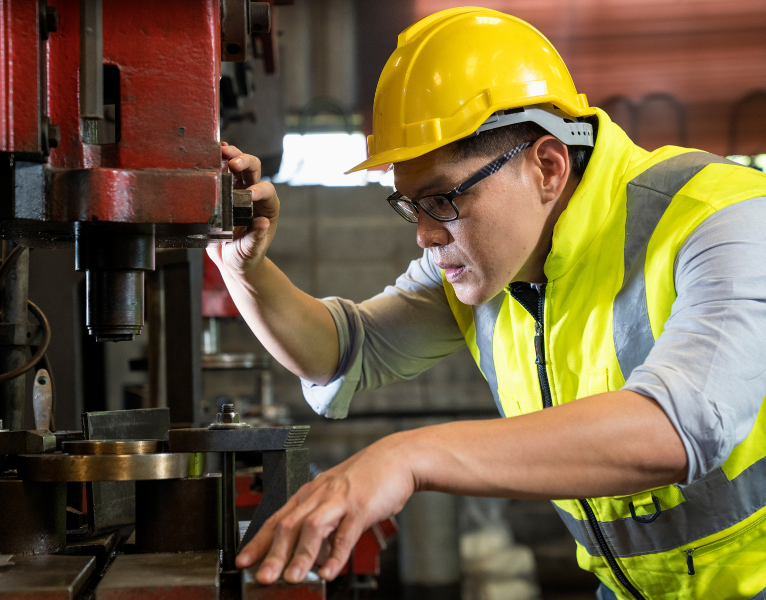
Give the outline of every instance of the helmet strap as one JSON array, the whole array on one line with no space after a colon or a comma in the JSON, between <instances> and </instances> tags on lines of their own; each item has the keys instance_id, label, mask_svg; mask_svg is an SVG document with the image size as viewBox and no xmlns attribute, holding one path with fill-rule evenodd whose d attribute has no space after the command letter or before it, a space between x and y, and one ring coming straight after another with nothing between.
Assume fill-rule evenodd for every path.
<instances>
[{"instance_id":1,"label":"helmet strap","mask_svg":"<svg viewBox=\"0 0 766 600\"><path fill-rule=\"evenodd\" d=\"M525 122L534 122L565 144L569 145L594 146L593 126L589 123L578 121L568 117L563 112L553 108L526 107L516 109L502 110L491 115L476 131L473 135L477 135L485 131Z\"/></svg>"}]
</instances>

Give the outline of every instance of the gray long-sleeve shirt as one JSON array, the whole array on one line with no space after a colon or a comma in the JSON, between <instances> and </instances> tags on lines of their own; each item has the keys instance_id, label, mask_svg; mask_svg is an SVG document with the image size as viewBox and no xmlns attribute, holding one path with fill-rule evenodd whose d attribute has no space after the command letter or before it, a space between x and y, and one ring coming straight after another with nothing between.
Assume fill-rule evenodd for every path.
<instances>
[{"instance_id":1,"label":"gray long-sleeve shirt","mask_svg":"<svg viewBox=\"0 0 766 600\"><path fill-rule=\"evenodd\" d=\"M634 391L655 399L667 414L682 439L689 461L688 484L723 464L735 446L744 440L752 429L766 392L766 198L756 198L722 209L703 222L688 238L680 250L675 267L676 300L663 332L645 361L630 374L623 389ZM332 418L345 418L353 393L398 381L410 379L466 345L448 304L439 270L427 249L421 258L412 262L406 272L380 294L359 304L335 297L323 300L335 320L340 343L340 357L337 375L326 387L303 381L304 396L316 412Z\"/></svg>"}]
</instances>

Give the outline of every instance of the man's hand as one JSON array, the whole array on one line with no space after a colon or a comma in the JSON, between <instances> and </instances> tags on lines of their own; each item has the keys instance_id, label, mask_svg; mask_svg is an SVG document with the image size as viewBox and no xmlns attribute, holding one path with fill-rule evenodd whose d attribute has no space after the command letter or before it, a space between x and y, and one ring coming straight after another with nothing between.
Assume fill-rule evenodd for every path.
<instances>
[{"instance_id":1,"label":"man's hand","mask_svg":"<svg viewBox=\"0 0 766 600\"><path fill-rule=\"evenodd\" d=\"M394 434L373 444L304 486L277 512L266 522L253 540L245 547L237 558L236 567L244 568L264 559L257 573L257 580L264 585L275 582L284 571L284 580L294 583L302 581L316 562L324 545L331 544L328 557L319 571L320 576L332 581L348 561L351 551L363 532L372 525L399 512L415 489L415 482L402 448L407 449L400 438L404 434Z\"/></svg>"},{"instance_id":2,"label":"man's hand","mask_svg":"<svg viewBox=\"0 0 766 600\"><path fill-rule=\"evenodd\" d=\"M222 272L227 272L236 277L242 276L247 269L262 265L267 250L275 234L280 203L272 183L261 181L261 164L258 158L241 152L235 147L222 142L222 155L227 164L224 168L235 175L235 188L251 190L254 203L254 218L251 227L236 227L234 233L234 240L208 248L208 254Z\"/></svg>"}]
</instances>

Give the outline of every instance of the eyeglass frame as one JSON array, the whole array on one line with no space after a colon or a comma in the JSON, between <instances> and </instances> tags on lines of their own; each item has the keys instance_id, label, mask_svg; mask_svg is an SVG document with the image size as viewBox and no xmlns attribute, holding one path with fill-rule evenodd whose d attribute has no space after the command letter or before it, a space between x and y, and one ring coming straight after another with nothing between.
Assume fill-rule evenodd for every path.
<instances>
[{"instance_id":1,"label":"eyeglass frame","mask_svg":"<svg viewBox=\"0 0 766 600\"><path fill-rule=\"evenodd\" d=\"M459 210L454 201L456 197L474 185L497 172L509 161L524 149L534 144L528 141L519 145L487 164L449 192L442 194L429 194L424 198L440 197L446 199L450 204L455 212L454 216L445 218L433 214L419 204L422 199L412 200L395 190L387 199L388 202L397 213L408 222L417 223L417 216L421 209L430 217L441 222L450 222L459 218ZM415 221L411 220L396 207L402 199L414 208Z\"/></svg>"}]
</instances>

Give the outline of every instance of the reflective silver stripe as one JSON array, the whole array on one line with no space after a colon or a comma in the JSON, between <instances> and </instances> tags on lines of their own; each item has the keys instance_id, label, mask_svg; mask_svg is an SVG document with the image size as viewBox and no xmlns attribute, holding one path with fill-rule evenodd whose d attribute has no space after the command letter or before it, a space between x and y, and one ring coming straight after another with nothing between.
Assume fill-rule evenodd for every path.
<instances>
[{"instance_id":1,"label":"reflective silver stripe","mask_svg":"<svg viewBox=\"0 0 766 600\"><path fill-rule=\"evenodd\" d=\"M627 210L624 253L624 279L622 287L615 299L613 307L613 337L618 360L624 379L628 379L633 369L643 363L654 344L647 308L644 275L646 251L651 236L674 196L704 167L712 163L734 163L718 156L702 152L689 152L672 157L651 167L629 182L627 186Z\"/></svg>"},{"instance_id":2,"label":"reflective silver stripe","mask_svg":"<svg viewBox=\"0 0 766 600\"><path fill-rule=\"evenodd\" d=\"M577 542L585 548L589 555L594 556L602 556L603 554L597 541L593 537L593 532L588 522L584 520L577 519L554 503L552 504L570 532Z\"/></svg>"},{"instance_id":3,"label":"reflective silver stripe","mask_svg":"<svg viewBox=\"0 0 766 600\"><path fill-rule=\"evenodd\" d=\"M484 304L473 306L473 312L476 335L476 341L480 355L480 367L491 389L495 403L502 417L506 417L499 398L498 386L493 353L493 339L495 326L506 294L502 292Z\"/></svg>"},{"instance_id":4,"label":"reflective silver stripe","mask_svg":"<svg viewBox=\"0 0 766 600\"><path fill-rule=\"evenodd\" d=\"M685 499L689 500L706 495L718 488L729 484L729 481L721 467L720 467L708 473L702 478L688 485L675 484L675 486L682 494Z\"/></svg>"},{"instance_id":5,"label":"reflective silver stripe","mask_svg":"<svg viewBox=\"0 0 766 600\"><path fill-rule=\"evenodd\" d=\"M735 525L766 506L766 457L752 465L732 481L714 477L700 488L708 488L707 493L701 491L680 504L668 509L663 508L661 513L652 523L640 523L630 517L599 523L605 538L615 556L623 557L664 552L689 544ZM574 537L594 557L602 554L597 544L590 538L591 532L587 522L577 519L565 511L557 507L558 512Z\"/></svg>"},{"instance_id":6,"label":"reflective silver stripe","mask_svg":"<svg viewBox=\"0 0 766 600\"><path fill-rule=\"evenodd\" d=\"M766 588L763 588L765 589L761 591L756 594L756 595L752 596L749 600L766 600Z\"/></svg>"}]
</instances>

